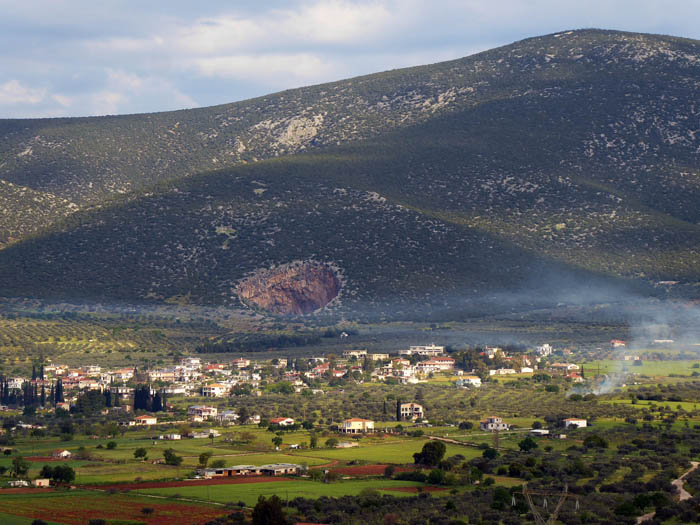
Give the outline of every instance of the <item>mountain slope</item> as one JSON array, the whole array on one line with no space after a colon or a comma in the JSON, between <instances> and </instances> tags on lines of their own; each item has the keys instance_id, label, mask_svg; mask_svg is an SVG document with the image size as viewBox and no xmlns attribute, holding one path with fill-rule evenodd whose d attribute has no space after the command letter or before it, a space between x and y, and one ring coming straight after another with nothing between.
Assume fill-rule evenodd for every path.
<instances>
[{"instance_id":1,"label":"mountain slope","mask_svg":"<svg viewBox=\"0 0 700 525\"><path fill-rule=\"evenodd\" d=\"M0 251L0 285L3 295L132 301L184 299L199 303L238 304L241 281L271 266L287 270L302 261L330 265L343 284L332 306L339 311L369 310L383 314L481 308L480 297L517 290L528 300L566 298L593 283L613 294L624 288L649 289L662 281L680 281L681 294L694 297L700 280L700 161L700 114L696 95L700 82L700 46L697 42L667 37L587 30L535 38L460 60L301 89L227 106L153 115L59 121L15 121L2 123L10 138L3 147L25 154L12 156L2 164L2 177L40 192L62 196L54 216L63 220L34 236ZM48 130L56 136L70 135L75 157L66 156L64 145L46 153ZM194 173L223 163L231 166L211 173ZM41 149L26 141L43 136ZM25 203L16 216L32 216ZM127 191L157 183L145 193ZM78 154L91 143L94 155Z\"/></svg>"},{"instance_id":2,"label":"mountain slope","mask_svg":"<svg viewBox=\"0 0 700 525\"><path fill-rule=\"evenodd\" d=\"M0 179L57 196L78 205L97 204L109 196L146 188L154 183L212 169L359 140L494 101L511 100L517 106L539 98L559 101L560 108L572 109L568 97L593 95L600 103L595 132L585 137L580 154L638 161L662 147L672 149L697 148L695 95L698 78L697 43L677 38L591 30L530 39L459 60L371 75L334 83L292 90L248 101L208 108L142 115L69 119L0 120ZM7 239L8 233L0 230L0 243ZM624 113L624 119L609 118Z\"/></svg>"}]
</instances>

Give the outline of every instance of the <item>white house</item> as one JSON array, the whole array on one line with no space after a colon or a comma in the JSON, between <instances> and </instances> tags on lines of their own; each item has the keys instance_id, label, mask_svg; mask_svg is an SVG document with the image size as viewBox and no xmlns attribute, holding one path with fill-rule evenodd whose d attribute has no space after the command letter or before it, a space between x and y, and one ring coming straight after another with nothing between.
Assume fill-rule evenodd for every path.
<instances>
[{"instance_id":1,"label":"white house","mask_svg":"<svg viewBox=\"0 0 700 525\"><path fill-rule=\"evenodd\" d=\"M473 375L468 375L461 378L461 379L457 380L456 385L461 386L467 387L465 386L481 387L482 383L481 378L477 376Z\"/></svg>"},{"instance_id":2,"label":"white house","mask_svg":"<svg viewBox=\"0 0 700 525\"><path fill-rule=\"evenodd\" d=\"M216 417L218 413L218 409L216 407L212 407L204 405L197 405L188 407L188 416L193 417L198 417L203 419L212 418Z\"/></svg>"},{"instance_id":3,"label":"white house","mask_svg":"<svg viewBox=\"0 0 700 525\"><path fill-rule=\"evenodd\" d=\"M157 419L155 416L147 415L141 415L134 418L136 425L141 426L148 426L157 424Z\"/></svg>"},{"instance_id":4,"label":"white house","mask_svg":"<svg viewBox=\"0 0 700 525\"><path fill-rule=\"evenodd\" d=\"M500 368L502 369L495 369L489 370L489 374L490 376L499 375L503 375L516 374L516 371L513 369Z\"/></svg>"},{"instance_id":5,"label":"white house","mask_svg":"<svg viewBox=\"0 0 700 525\"><path fill-rule=\"evenodd\" d=\"M240 369L248 367L251 363L249 359L241 358L236 358L238 359L234 359L232 363L234 367L236 367ZM286 367L286 363L285 361L285 365Z\"/></svg>"},{"instance_id":6,"label":"white house","mask_svg":"<svg viewBox=\"0 0 700 525\"><path fill-rule=\"evenodd\" d=\"M227 394L229 390L227 386L219 383L211 383L213 384L206 385L202 387L202 395L206 397L221 397Z\"/></svg>"},{"instance_id":7,"label":"white house","mask_svg":"<svg viewBox=\"0 0 700 525\"><path fill-rule=\"evenodd\" d=\"M233 410L225 410L217 416L217 420L223 423L234 423L239 417L237 413Z\"/></svg>"},{"instance_id":8,"label":"white house","mask_svg":"<svg viewBox=\"0 0 700 525\"><path fill-rule=\"evenodd\" d=\"M294 425L295 421L293 418L285 417L277 417L279 418L274 418L270 420L270 424L276 425L284 427L285 426L290 426Z\"/></svg>"},{"instance_id":9,"label":"white house","mask_svg":"<svg viewBox=\"0 0 700 525\"><path fill-rule=\"evenodd\" d=\"M400 412L401 420L418 420L423 419L424 415L424 410L421 404L414 403L402 403L399 408L400 408Z\"/></svg>"},{"instance_id":10,"label":"white house","mask_svg":"<svg viewBox=\"0 0 700 525\"><path fill-rule=\"evenodd\" d=\"M552 346L548 343L538 346L536 349L537 354L543 357L544 357L548 356L552 354L553 350Z\"/></svg>"},{"instance_id":11,"label":"white house","mask_svg":"<svg viewBox=\"0 0 700 525\"><path fill-rule=\"evenodd\" d=\"M587 427L587 420L578 418L568 418L564 420L564 428L582 428Z\"/></svg>"},{"instance_id":12,"label":"white house","mask_svg":"<svg viewBox=\"0 0 700 525\"><path fill-rule=\"evenodd\" d=\"M455 364L455 359L448 357L435 357L428 360L417 363L415 367L417 371L424 373L452 370Z\"/></svg>"},{"instance_id":13,"label":"white house","mask_svg":"<svg viewBox=\"0 0 700 525\"><path fill-rule=\"evenodd\" d=\"M525 367L521 367L520 372L521 373L534 373L534 369L530 367L524 366Z\"/></svg>"},{"instance_id":14,"label":"white house","mask_svg":"<svg viewBox=\"0 0 700 525\"><path fill-rule=\"evenodd\" d=\"M347 350L343 351L343 357L347 359L354 357L358 359L367 356L367 350Z\"/></svg>"},{"instance_id":15,"label":"white house","mask_svg":"<svg viewBox=\"0 0 700 525\"><path fill-rule=\"evenodd\" d=\"M63 459L67 459L71 457L72 457L72 453L70 451L63 449L57 449L52 452L52 457L54 458Z\"/></svg>"},{"instance_id":16,"label":"white house","mask_svg":"<svg viewBox=\"0 0 700 525\"><path fill-rule=\"evenodd\" d=\"M359 418L352 418L344 421L341 426L340 431L347 434L354 434L365 433L374 431L374 423L372 420L368 420Z\"/></svg>"},{"instance_id":17,"label":"white house","mask_svg":"<svg viewBox=\"0 0 700 525\"><path fill-rule=\"evenodd\" d=\"M480 422L480 426L481 430L488 431L495 431L508 430L509 426L507 423L503 422L502 418L494 416L492 416Z\"/></svg>"},{"instance_id":18,"label":"white house","mask_svg":"<svg viewBox=\"0 0 700 525\"><path fill-rule=\"evenodd\" d=\"M441 356L444 352L444 346L437 346L431 343L430 345L422 346L412 346L407 350L399 350L399 355L408 355L435 356Z\"/></svg>"},{"instance_id":19,"label":"white house","mask_svg":"<svg viewBox=\"0 0 700 525\"><path fill-rule=\"evenodd\" d=\"M577 370L580 370L580 367L578 365L571 363L553 363L550 368L569 371Z\"/></svg>"},{"instance_id":20,"label":"white house","mask_svg":"<svg viewBox=\"0 0 700 525\"><path fill-rule=\"evenodd\" d=\"M206 429L202 431L191 432L188 436L194 439L207 439L213 437L218 437L221 435L220 432L214 429Z\"/></svg>"}]
</instances>

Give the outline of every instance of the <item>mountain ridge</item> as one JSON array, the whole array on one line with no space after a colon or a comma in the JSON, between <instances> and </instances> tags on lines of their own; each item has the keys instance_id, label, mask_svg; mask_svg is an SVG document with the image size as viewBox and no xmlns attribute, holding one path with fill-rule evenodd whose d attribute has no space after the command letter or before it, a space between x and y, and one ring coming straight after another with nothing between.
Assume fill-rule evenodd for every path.
<instances>
[{"instance_id":1,"label":"mountain ridge","mask_svg":"<svg viewBox=\"0 0 700 525\"><path fill-rule=\"evenodd\" d=\"M240 122L219 127L217 136L199 128L201 143L187 145L195 157L185 163L177 153L162 162L188 169L147 177L148 185L122 192L103 187L90 194L66 199L70 184L64 185L62 200L71 212L43 218L36 229L30 225L0 252L0 295L60 296L69 290L60 281L73 283L76 297L140 301L188 295L195 302L240 305L232 290L251 272L301 259L339 265L348 279L342 299L349 310L371 303L386 315L390 304L429 304L439 309L497 291L528 288L546 296L545 275L549 270L578 285L589 280L665 294L668 287L658 282L680 281L681 295L693 297L700 278L699 176L700 128L694 92L700 85L700 43L684 39L585 29L537 37L447 63L400 70L284 92L247 102L251 112L265 100L275 100L267 110L280 118L261 119L238 134L231 132ZM22 174L41 195L56 187L51 156L41 172L15 171L14 194ZM332 90L329 86L342 86L342 106L332 108L328 96L313 106L303 96ZM230 154L230 164L209 172L211 143ZM139 128L131 117L118 117L138 130L119 144L134 142L153 127L153 115ZM127 268L119 280L108 276L115 262ZM258 146L260 158L236 146L237 142ZM21 153L32 146L18 141L4 145ZM104 163L103 179L122 165ZM26 201L15 222L33 214ZM194 110L212 113L244 103ZM146 164L162 145L131 165ZM284 105L305 110L292 114L278 111ZM238 261L221 256L221 250L236 252ZM0 179L12 169L0 162ZM30 155L14 156L15 168ZM370 243L357 236L361 224ZM91 274L96 284L82 282Z\"/></svg>"}]
</instances>

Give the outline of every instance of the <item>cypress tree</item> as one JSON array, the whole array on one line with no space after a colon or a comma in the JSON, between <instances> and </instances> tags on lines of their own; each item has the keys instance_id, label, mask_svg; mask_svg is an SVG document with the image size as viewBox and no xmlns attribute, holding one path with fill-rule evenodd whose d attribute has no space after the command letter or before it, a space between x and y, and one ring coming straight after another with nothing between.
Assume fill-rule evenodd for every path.
<instances>
[{"instance_id":1,"label":"cypress tree","mask_svg":"<svg viewBox=\"0 0 700 525\"><path fill-rule=\"evenodd\" d=\"M64 398L62 380L59 378L56 385L55 394L55 404L64 402Z\"/></svg>"},{"instance_id":2,"label":"cypress tree","mask_svg":"<svg viewBox=\"0 0 700 525\"><path fill-rule=\"evenodd\" d=\"M161 396L159 392L157 392L154 397L153 399L152 406L152 411L154 412L163 411Z\"/></svg>"}]
</instances>

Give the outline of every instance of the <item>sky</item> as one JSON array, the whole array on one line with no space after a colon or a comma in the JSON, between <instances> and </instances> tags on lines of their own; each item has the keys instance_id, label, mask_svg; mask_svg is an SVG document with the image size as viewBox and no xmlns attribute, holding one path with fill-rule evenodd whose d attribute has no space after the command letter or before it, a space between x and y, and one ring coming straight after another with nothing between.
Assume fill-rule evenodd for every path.
<instances>
[{"instance_id":1,"label":"sky","mask_svg":"<svg viewBox=\"0 0 700 525\"><path fill-rule=\"evenodd\" d=\"M673 35L700 39L700 0L588 0L584 2L568 0L244 0L166 1L0 0L0 118L30 118L139 113L207 106L232 102L291 88L343 79L363 74L454 59L526 38L565 30L591 27Z\"/></svg>"}]
</instances>

